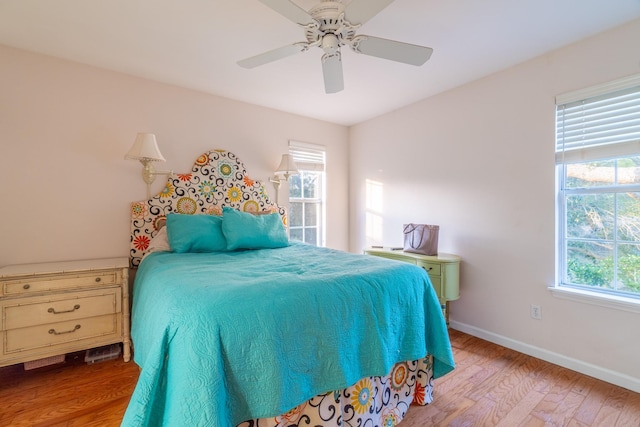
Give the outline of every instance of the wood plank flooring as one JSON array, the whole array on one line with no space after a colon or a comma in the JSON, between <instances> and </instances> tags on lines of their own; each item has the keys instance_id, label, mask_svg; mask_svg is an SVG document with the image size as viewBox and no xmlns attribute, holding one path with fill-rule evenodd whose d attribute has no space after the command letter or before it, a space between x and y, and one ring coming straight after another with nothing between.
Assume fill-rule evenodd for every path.
<instances>
[{"instance_id":1,"label":"wood plank flooring","mask_svg":"<svg viewBox=\"0 0 640 427\"><path fill-rule=\"evenodd\" d=\"M412 406L400 427L448 426L527 427L550 426L585 427L640 427L640 394L606 383L456 331L450 330L457 370L435 381L435 402L425 407ZM68 355L65 364L24 371L22 365L0 368L0 426L31 427L114 427L119 426L138 376L138 368L133 362L125 363L120 359L87 365L83 362L84 352Z\"/></svg>"},{"instance_id":2,"label":"wood plank flooring","mask_svg":"<svg viewBox=\"0 0 640 427\"><path fill-rule=\"evenodd\" d=\"M402 427L444 426L529 427L547 426L588 427L640 427L640 394L610 384L523 354L450 329L450 334L456 365L455 371L435 381L434 402L426 407L412 406L402 423Z\"/></svg>"},{"instance_id":3,"label":"wood plank flooring","mask_svg":"<svg viewBox=\"0 0 640 427\"><path fill-rule=\"evenodd\" d=\"M84 352L67 354L66 363L25 371L22 364L0 368L0 426L23 427L101 427L119 426L123 415L138 378L138 367L133 362L125 363L122 358L88 365L84 362Z\"/></svg>"}]
</instances>

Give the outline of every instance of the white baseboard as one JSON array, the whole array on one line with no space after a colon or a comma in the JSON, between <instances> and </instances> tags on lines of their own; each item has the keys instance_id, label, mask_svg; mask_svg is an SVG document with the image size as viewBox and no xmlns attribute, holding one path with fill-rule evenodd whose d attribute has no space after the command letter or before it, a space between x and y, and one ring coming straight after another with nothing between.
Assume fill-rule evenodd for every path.
<instances>
[{"instance_id":1,"label":"white baseboard","mask_svg":"<svg viewBox=\"0 0 640 427\"><path fill-rule=\"evenodd\" d=\"M586 362L549 351L526 343L518 341L478 328L462 323L451 320L450 325L451 328L485 340L502 346L546 361L604 381L630 390L635 392L640 393L640 379L624 374L600 367Z\"/></svg>"}]
</instances>

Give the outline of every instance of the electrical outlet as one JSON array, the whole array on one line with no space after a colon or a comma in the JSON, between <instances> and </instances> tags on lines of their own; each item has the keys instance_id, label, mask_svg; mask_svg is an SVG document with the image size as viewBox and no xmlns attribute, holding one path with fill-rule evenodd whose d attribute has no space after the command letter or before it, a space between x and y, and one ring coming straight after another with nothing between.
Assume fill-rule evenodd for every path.
<instances>
[{"instance_id":1,"label":"electrical outlet","mask_svg":"<svg viewBox=\"0 0 640 427\"><path fill-rule=\"evenodd\" d=\"M531 318L538 320L541 320L541 307L538 305L531 304L530 309L530 314Z\"/></svg>"}]
</instances>

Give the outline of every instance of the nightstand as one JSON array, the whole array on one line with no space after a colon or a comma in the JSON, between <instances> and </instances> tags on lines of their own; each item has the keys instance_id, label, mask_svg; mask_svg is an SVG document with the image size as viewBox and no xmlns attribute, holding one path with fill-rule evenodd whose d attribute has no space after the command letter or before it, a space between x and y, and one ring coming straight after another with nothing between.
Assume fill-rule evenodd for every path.
<instances>
[{"instance_id":1,"label":"nightstand","mask_svg":"<svg viewBox=\"0 0 640 427\"><path fill-rule=\"evenodd\" d=\"M77 261L16 265L0 268L0 341L0 367L115 343L122 342L124 360L129 361L131 356L130 343L128 269L129 265L127 257Z\"/></svg>"},{"instance_id":2,"label":"nightstand","mask_svg":"<svg viewBox=\"0 0 640 427\"><path fill-rule=\"evenodd\" d=\"M373 248L364 250L365 254L387 258L414 264L422 268L427 272L438 297L440 302L447 325L449 324L449 301L455 300L459 299L459 266L461 258L456 255L443 253L433 256L429 256L385 248Z\"/></svg>"}]
</instances>

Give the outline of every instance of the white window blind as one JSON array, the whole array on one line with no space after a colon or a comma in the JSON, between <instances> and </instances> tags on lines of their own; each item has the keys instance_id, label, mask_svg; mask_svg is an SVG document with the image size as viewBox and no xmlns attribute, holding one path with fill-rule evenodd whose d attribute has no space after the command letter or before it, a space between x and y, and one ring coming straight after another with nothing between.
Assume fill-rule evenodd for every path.
<instances>
[{"instance_id":1,"label":"white window blind","mask_svg":"<svg viewBox=\"0 0 640 427\"><path fill-rule=\"evenodd\" d=\"M296 141L289 141L289 152L293 157L299 169L303 170L312 171L324 172L325 168L325 147L321 145Z\"/></svg>"},{"instance_id":2,"label":"white window blind","mask_svg":"<svg viewBox=\"0 0 640 427\"><path fill-rule=\"evenodd\" d=\"M631 155L637 155L640 151L640 74L621 79L599 86L558 96L556 100L556 163L572 163Z\"/></svg>"}]
</instances>

